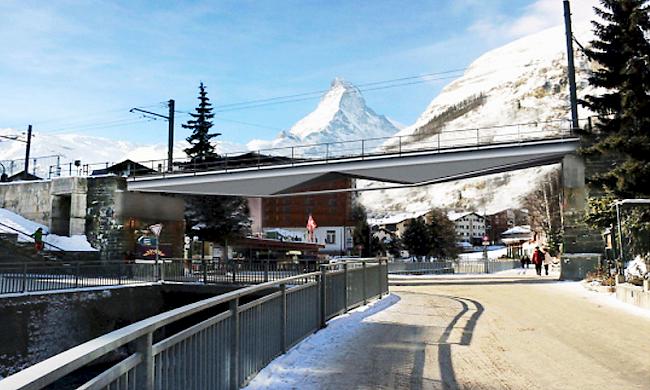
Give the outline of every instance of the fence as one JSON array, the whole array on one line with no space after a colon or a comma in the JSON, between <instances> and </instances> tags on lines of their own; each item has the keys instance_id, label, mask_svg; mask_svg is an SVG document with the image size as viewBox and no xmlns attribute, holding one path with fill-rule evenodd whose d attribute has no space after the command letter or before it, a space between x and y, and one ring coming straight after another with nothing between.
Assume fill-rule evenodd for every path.
<instances>
[{"instance_id":1,"label":"fence","mask_svg":"<svg viewBox=\"0 0 650 390\"><path fill-rule=\"evenodd\" d=\"M126 263L122 261L102 262L42 262L0 263L0 294L34 292L93 287L103 287L155 282L159 281L244 284L258 284L318 270L316 263L291 264L279 264L269 261L262 263L239 262L221 263L204 262L194 263L176 259L166 259L157 265L153 262L139 263Z\"/></svg>"},{"instance_id":2,"label":"fence","mask_svg":"<svg viewBox=\"0 0 650 390\"><path fill-rule=\"evenodd\" d=\"M479 260L472 261L470 260L461 260L430 262L396 262L388 263L389 274L441 274L458 273L481 274L489 274L517 268L521 263L516 260L497 260L491 259L487 261Z\"/></svg>"},{"instance_id":3,"label":"fence","mask_svg":"<svg viewBox=\"0 0 650 390\"><path fill-rule=\"evenodd\" d=\"M83 384L77 389L238 389L274 358L323 326L328 319L388 292L387 267L385 262L358 261L320 267L320 271L303 274L237 290L178 308L138 322L80 345L26 369L0 381L0 389L40 389L102 357L121 351L123 357L114 365ZM153 333L183 319L187 321L191 315L201 320L159 340ZM269 289L276 291L246 303L241 302L252 295Z\"/></svg>"}]
</instances>

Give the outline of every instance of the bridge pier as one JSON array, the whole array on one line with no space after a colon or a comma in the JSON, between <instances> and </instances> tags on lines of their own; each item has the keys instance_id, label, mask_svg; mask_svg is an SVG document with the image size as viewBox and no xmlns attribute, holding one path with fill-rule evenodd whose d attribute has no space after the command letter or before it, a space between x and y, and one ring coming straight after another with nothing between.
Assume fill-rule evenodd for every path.
<instances>
[{"instance_id":1,"label":"bridge pier","mask_svg":"<svg viewBox=\"0 0 650 390\"><path fill-rule=\"evenodd\" d=\"M586 171L588 175L592 166L586 165L584 160L576 154L567 154L562 161L563 207L563 254L561 260L561 269L560 280L579 280L584 278L587 272L595 269L600 261L603 243L600 234L585 223L585 218L587 207L588 190L585 179Z\"/></svg>"}]
</instances>

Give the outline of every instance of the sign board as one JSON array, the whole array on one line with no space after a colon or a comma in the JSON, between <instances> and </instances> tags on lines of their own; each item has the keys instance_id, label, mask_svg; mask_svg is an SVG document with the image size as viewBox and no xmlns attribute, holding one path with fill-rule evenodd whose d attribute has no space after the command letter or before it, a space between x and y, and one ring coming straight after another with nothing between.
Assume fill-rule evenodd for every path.
<instances>
[{"instance_id":1,"label":"sign board","mask_svg":"<svg viewBox=\"0 0 650 390\"><path fill-rule=\"evenodd\" d=\"M149 228L156 237L159 237L162 230L163 226L162 224L153 224L155 225L151 225Z\"/></svg>"}]
</instances>

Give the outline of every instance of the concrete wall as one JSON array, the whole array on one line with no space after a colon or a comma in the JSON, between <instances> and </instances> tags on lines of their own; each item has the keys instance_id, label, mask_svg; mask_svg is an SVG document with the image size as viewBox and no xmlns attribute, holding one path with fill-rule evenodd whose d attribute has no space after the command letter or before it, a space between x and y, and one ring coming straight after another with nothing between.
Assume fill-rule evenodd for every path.
<instances>
[{"instance_id":1,"label":"concrete wall","mask_svg":"<svg viewBox=\"0 0 650 390\"><path fill-rule=\"evenodd\" d=\"M39 181L35 182L0 183L0 208L4 208L14 212L26 218L45 225L50 226L52 203L52 199L50 195L52 182L50 181Z\"/></svg>"},{"instance_id":2,"label":"concrete wall","mask_svg":"<svg viewBox=\"0 0 650 390\"><path fill-rule=\"evenodd\" d=\"M46 294L11 298L0 298L0 369L0 379L63 351L99 336L162 312L233 290L238 286L205 286L155 285L136 287Z\"/></svg>"},{"instance_id":3,"label":"concrete wall","mask_svg":"<svg viewBox=\"0 0 650 390\"><path fill-rule=\"evenodd\" d=\"M647 287L647 281L646 283L646 288L626 283L617 284L616 289L616 295L617 299L626 303L630 304L646 309L650 309L650 292Z\"/></svg>"}]
</instances>

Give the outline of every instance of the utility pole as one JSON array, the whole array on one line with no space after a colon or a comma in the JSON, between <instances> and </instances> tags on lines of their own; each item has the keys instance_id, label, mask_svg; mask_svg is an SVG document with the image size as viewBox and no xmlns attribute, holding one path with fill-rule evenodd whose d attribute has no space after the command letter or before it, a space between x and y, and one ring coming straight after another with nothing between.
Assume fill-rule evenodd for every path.
<instances>
[{"instance_id":1,"label":"utility pole","mask_svg":"<svg viewBox=\"0 0 650 390\"><path fill-rule=\"evenodd\" d=\"M156 117L162 118L168 121L168 158L167 171L170 172L173 170L173 147L174 125L174 120L175 102L172 98L168 102L169 111L168 115L164 115L144 110L137 108L132 108L129 112L138 112Z\"/></svg>"},{"instance_id":2,"label":"utility pole","mask_svg":"<svg viewBox=\"0 0 650 390\"><path fill-rule=\"evenodd\" d=\"M568 76L570 92L570 97L572 120L572 130L579 129L578 117L577 96L577 92L575 76L574 54L573 49L573 38L571 21L570 0L563 0L564 8L564 12L566 36L568 67Z\"/></svg>"},{"instance_id":3,"label":"utility pole","mask_svg":"<svg viewBox=\"0 0 650 390\"><path fill-rule=\"evenodd\" d=\"M31 144L32 130L32 126L31 123L28 127L26 145L26 150L24 168L24 178L26 179L29 173L29 166L30 152Z\"/></svg>"},{"instance_id":4,"label":"utility pole","mask_svg":"<svg viewBox=\"0 0 650 390\"><path fill-rule=\"evenodd\" d=\"M171 98L168 103L169 112L168 117L168 172L171 172L173 169L173 160L174 128L174 121L175 101Z\"/></svg>"}]
</instances>

